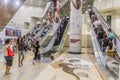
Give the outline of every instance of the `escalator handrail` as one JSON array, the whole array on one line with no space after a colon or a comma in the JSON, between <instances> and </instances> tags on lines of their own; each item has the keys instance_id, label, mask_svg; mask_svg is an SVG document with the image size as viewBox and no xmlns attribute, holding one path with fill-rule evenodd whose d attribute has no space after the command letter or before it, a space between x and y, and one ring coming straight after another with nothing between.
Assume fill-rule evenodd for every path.
<instances>
[{"instance_id":1,"label":"escalator handrail","mask_svg":"<svg viewBox=\"0 0 120 80\"><path fill-rule=\"evenodd\" d=\"M33 37L34 39L38 36L42 34L41 33L44 29L43 25L40 29L40 31Z\"/></svg>"},{"instance_id":2,"label":"escalator handrail","mask_svg":"<svg viewBox=\"0 0 120 80\"><path fill-rule=\"evenodd\" d=\"M91 22L91 19L90 21L91 33L92 40L94 52L95 52L95 56L98 58L99 56L99 60L101 65L105 65L102 63L102 61L100 57L100 53L102 53L101 48L100 50L100 46L96 37L96 35L94 31L93 26ZM96 54L97 52L97 56ZM98 60L98 59L97 58L97 60Z\"/></svg>"},{"instance_id":3,"label":"escalator handrail","mask_svg":"<svg viewBox=\"0 0 120 80\"><path fill-rule=\"evenodd\" d=\"M68 29L69 27L69 21L68 21L63 35L59 45L57 49L57 51L61 51L61 50L63 47L64 42L66 38Z\"/></svg>"}]
</instances>

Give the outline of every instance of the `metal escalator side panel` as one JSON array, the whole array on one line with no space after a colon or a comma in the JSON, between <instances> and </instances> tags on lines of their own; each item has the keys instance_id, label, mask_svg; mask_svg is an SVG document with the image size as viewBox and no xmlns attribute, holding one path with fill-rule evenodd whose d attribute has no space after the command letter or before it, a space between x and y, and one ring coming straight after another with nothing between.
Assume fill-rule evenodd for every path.
<instances>
[{"instance_id":1,"label":"metal escalator side panel","mask_svg":"<svg viewBox=\"0 0 120 80\"><path fill-rule=\"evenodd\" d=\"M52 32L51 30L53 36L48 45L44 48L43 49L44 51L42 53L48 52L53 46L55 42L56 37L56 33L60 25L59 23L54 23L52 28Z\"/></svg>"},{"instance_id":2,"label":"metal escalator side panel","mask_svg":"<svg viewBox=\"0 0 120 80\"><path fill-rule=\"evenodd\" d=\"M94 29L92 23L90 19L90 16L89 18L89 22L90 20L89 24L91 29L91 34L93 47L94 52L97 62L99 62L99 64L105 66L105 59L103 59L104 55L102 54L104 54L101 50L99 43L97 39L97 37L94 31Z\"/></svg>"},{"instance_id":3,"label":"metal escalator side panel","mask_svg":"<svg viewBox=\"0 0 120 80\"><path fill-rule=\"evenodd\" d=\"M69 20L64 31L64 33L61 40L59 45L56 51L60 51L59 52L62 50L63 46L64 43L67 35L67 33L69 26Z\"/></svg>"},{"instance_id":4,"label":"metal escalator side panel","mask_svg":"<svg viewBox=\"0 0 120 80\"><path fill-rule=\"evenodd\" d=\"M49 51L51 49L55 42L56 36L55 34L52 39L49 43L46 48L46 51Z\"/></svg>"}]
</instances>

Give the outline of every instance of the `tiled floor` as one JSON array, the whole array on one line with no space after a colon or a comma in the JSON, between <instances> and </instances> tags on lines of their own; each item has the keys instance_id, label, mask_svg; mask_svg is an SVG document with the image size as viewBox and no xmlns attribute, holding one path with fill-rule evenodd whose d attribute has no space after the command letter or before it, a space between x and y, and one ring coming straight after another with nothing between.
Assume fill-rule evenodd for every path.
<instances>
[{"instance_id":1,"label":"tiled floor","mask_svg":"<svg viewBox=\"0 0 120 80\"><path fill-rule=\"evenodd\" d=\"M25 59L23 63L24 65L22 67L18 67L18 59L17 54L14 58L14 60L13 65L11 69L11 72L12 74L6 76L5 73L5 66L1 61L0 70L0 80L34 80L34 78L36 78L40 73L47 65L50 61L51 62L52 61L48 58L42 59L41 63L37 63L34 65L32 64L33 54L32 56L31 52L27 52L29 53L25 53Z\"/></svg>"},{"instance_id":2,"label":"tiled floor","mask_svg":"<svg viewBox=\"0 0 120 80\"><path fill-rule=\"evenodd\" d=\"M42 74L38 74L40 75L34 80L43 80L41 79L50 80L104 80L101 77L101 76L92 62L89 56L88 55L84 53L85 54L75 54L63 53L62 55L55 60L50 64L48 65L51 67L47 67L44 69L49 70L54 69L51 74L53 74L57 76L53 79L48 78L46 79L43 77L48 76L54 76L52 75L46 74L49 72L47 71L42 72Z\"/></svg>"}]
</instances>

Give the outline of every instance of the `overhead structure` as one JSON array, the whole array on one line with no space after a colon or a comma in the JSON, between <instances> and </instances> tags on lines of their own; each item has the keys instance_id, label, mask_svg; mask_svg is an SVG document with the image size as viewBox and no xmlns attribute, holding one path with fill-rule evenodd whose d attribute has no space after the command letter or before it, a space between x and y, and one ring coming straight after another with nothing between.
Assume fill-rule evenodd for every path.
<instances>
[{"instance_id":1,"label":"overhead structure","mask_svg":"<svg viewBox=\"0 0 120 80\"><path fill-rule=\"evenodd\" d=\"M13 1L9 0L0 0L0 31L6 26L15 14L22 5L23 4L25 0L11 0Z\"/></svg>"}]
</instances>

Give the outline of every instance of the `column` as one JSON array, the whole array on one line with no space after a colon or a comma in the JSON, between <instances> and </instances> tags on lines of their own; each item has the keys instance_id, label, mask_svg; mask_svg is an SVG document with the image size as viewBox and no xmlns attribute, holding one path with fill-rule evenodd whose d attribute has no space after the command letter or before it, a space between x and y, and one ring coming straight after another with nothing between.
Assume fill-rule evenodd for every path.
<instances>
[{"instance_id":1,"label":"column","mask_svg":"<svg viewBox=\"0 0 120 80\"><path fill-rule=\"evenodd\" d=\"M82 36L81 38L82 28L82 0L71 0L70 3L71 10L70 13L70 47L69 48L71 53L81 53L81 42L82 38L81 40Z\"/></svg>"}]
</instances>

